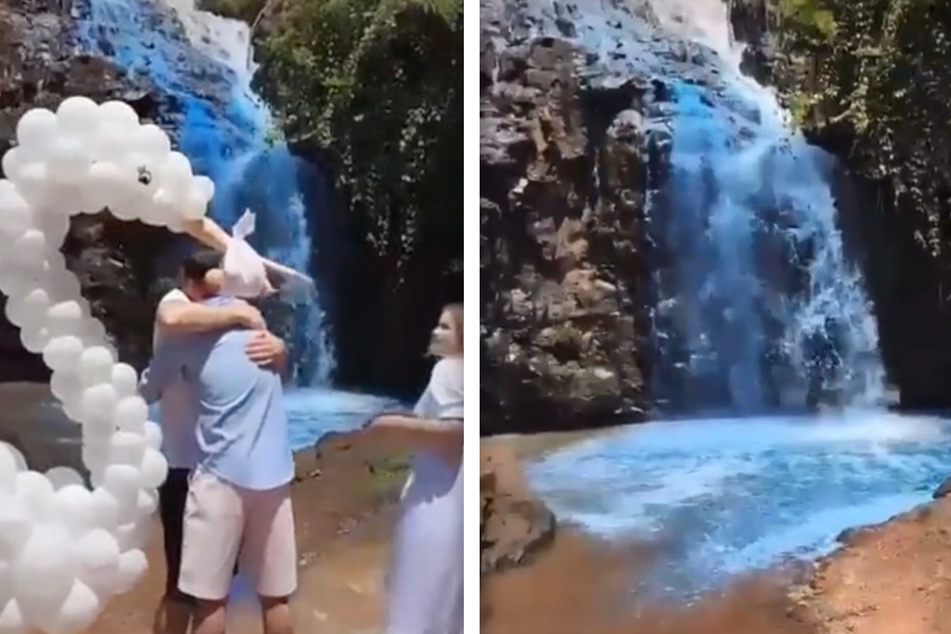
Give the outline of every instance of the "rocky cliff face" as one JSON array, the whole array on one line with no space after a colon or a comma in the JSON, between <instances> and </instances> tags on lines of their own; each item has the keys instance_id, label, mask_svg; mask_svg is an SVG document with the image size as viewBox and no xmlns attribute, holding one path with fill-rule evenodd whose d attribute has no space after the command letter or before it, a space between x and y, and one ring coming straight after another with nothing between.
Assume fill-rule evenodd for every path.
<instances>
[{"instance_id":1,"label":"rocky cliff face","mask_svg":"<svg viewBox=\"0 0 951 634\"><path fill-rule=\"evenodd\" d=\"M75 54L70 10L61 3L43 0L1 0L0 5L0 120L0 156L7 151L14 139L16 123L24 112L33 107L55 108L63 98L73 95L85 95L97 101L120 99L131 104L143 118L161 121L175 110L175 105L142 77L128 77L104 59ZM137 222L127 223L101 215L75 217L63 247L68 267L77 275L96 315L102 318L125 360L141 366L149 356L154 302L149 289L156 276L156 256L172 238L172 234ZM40 358L23 349L19 341L18 329L2 317L0 321L0 381L45 380L48 374Z\"/></svg>"},{"instance_id":2,"label":"rocky cliff face","mask_svg":"<svg viewBox=\"0 0 951 634\"><path fill-rule=\"evenodd\" d=\"M519 21L503 14L501 5L482 4L480 181L481 185L481 314L482 318L481 427L483 433L595 426L639 417L646 410L646 368L642 343L648 329L645 200L651 187L642 103L652 86L642 77L603 82L582 80L576 68L586 60L586 53L564 38L526 37L509 30ZM567 19L562 24L569 32L573 27ZM588 71L599 70L589 59Z\"/></svg>"}]
</instances>

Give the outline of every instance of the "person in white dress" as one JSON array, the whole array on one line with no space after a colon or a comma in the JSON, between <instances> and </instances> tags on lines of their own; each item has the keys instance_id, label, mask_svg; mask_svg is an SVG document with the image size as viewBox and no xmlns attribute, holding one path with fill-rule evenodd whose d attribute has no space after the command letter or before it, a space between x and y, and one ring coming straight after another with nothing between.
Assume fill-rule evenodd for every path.
<instances>
[{"instance_id":1,"label":"person in white dress","mask_svg":"<svg viewBox=\"0 0 951 634\"><path fill-rule=\"evenodd\" d=\"M367 431L382 442L411 453L412 472L402 494L400 518L396 530L388 579L389 601L385 634L463 634L463 480L461 467L463 442L463 311L461 305L450 305L445 308L432 335L430 353L440 358L433 368L429 383L416 405L413 414L381 414L367 424Z\"/></svg>"}]
</instances>

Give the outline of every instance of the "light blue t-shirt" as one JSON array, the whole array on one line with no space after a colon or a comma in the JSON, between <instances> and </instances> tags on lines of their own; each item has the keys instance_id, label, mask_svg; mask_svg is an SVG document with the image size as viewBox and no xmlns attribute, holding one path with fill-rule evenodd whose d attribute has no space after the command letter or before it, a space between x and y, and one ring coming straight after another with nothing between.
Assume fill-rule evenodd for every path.
<instances>
[{"instance_id":1,"label":"light blue t-shirt","mask_svg":"<svg viewBox=\"0 0 951 634\"><path fill-rule=\"evenodd\" d=\"M165 388L180 377L197 388L192 391L197 401L198 414L196 432L198 451L197 471L213 474L230 483L250 490L267 490L290 483L294 474L293 458L289 442L287 416L284 408L282 380L276 372L258 366L247 357L245 346L253 335L253 331L234 329L166 337L157 347L149 367L142 375L139 391L149 403L157 400ZM202 303L220 306L235 300L216 296Z\"/></svg>"}]
</instances>

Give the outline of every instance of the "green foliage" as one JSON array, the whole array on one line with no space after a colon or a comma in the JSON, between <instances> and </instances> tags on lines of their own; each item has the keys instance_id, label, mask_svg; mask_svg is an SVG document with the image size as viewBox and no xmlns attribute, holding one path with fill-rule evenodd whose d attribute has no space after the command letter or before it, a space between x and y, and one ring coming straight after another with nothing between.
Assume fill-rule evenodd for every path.
<instances>
[{"instance_id":1,"label":"green foliage","mask_svg":"<svg viewBox=\"0 0 951 634\"><path fill-rule=\"evenodd\" d=\"M449 262L462 253L462 0L288 0L279 6L255 44L261 68L256 78L257 87L273 107L290 142L315 142L330 153L340 188L345 193L352 211L366 218L366 238L378 255L403 266L410 260L421 239L444 246Z\"/></svg>"},{"instance_id":2,"label":"green foliage","mask_svg":"<svg viewBox=\"0 0 951 634\"><path fill-rule=\"evenodd\" d=\"M869 177L889 183L897 206L913 209L920 215L920 240L932 254L940 254L951 233L951 31L951 18L947 4L936 0L776 0L774 12L779 19L775 27L783 54L777 74L786 77L784 89L792 93L790 100L796 119L817 134L853 139L853 147L848 149L851 166ZM816 36L830 31L835 37Z\"/></svg>"},{"instance_id":3,"label":"green foliage","mask_svg":"<svg viewBox=\"0 0 951 634\"><path fill-rule=\"evenodd\" d=\"M832 0L780 0L777 5L779 19L790 28L794 28L802 37L806 37L813 41L826 41L836 36L836 22L834 14L830 7Z\"/></svg>"}]
</instances>

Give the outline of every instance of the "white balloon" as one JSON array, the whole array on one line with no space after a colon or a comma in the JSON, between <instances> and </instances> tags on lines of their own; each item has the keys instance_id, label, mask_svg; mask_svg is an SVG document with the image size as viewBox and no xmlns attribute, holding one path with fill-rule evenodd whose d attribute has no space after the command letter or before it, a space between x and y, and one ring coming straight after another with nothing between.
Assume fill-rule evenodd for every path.
<instances>
[{"instance_id":1,"label":"white balloon","mask_svg":"<svg viewBox=\"0 0 951 634\"><path fill-rule=\"evenodd\" d=\"M35 288L22 298L10 297L6 305L6 312L12 323L21 326L28 324L35 326L41 325L43 317L51 304L49 296L45 289Z\"/></svg>"},{"instance_id":2,"label":"white balloon","mask_svg":"<svg viewBox=\"0 0 951 634\"><path fill-rule=\"evenodd\" d=\"M56 116L59 127L65 132L80 135L89 135L95 133L95 129L99 124L99 107L93 100L82 96L72 96L61 102L56 112Z\"/></svg>"},{"instance_id":3,"label":"white balloon","mask_svg":"<svg viewBox=\"0 0 951 634\"><path fill-rule=\"evenodd\" d=\"M17 457L11 449L11 445L4 444L0 444L0 492L12 494L15 490L16 476L20 469L18 464Z\"/></svg>"},{"instance_id":4,"label":"white balloon","mask_svg":"<svg viewBox=\"0 0 951 634\"><path fill-rule=\"evenodd\" d=\"M86 386L95 385L101 383L107 383L111 382L112 374L112 367L114 362L112 354L105 346L92 346L84 349L80 359L80 365L83 381Z\"/></svg>"},{"instance_id":5,"label":"white balloon","mask_svg":"<svg viewBox=\"0 0 951 634\"><path fill-rule=\"evenodd\" d=\"M79 331L84 315L81 305L76 300L66 300L52 305L46 312L45 326L53 338L70 336L77 340L75 333Z\"/></svg>"},{"instance_id":6,"label":"white balloon","mask_svg":"<svg viewBox=\"0 0 951 634\"><path fill-rule=\"evenodd\" d=\"M118 397L122 398L137 395L138 389L139 377L137 371L131 365L124 363L117 363L112 366L112 378L111 382L116 391Z\"/></svg>"},{"instance_id":7,"label":"white balloon","mask_svg":"<svg viewBox=\"0 0 951 634\"><path fill-rule=\"evenodd\" d=\"M160 425L152 421L146 421L143 434L145 437L147 446L155 450L160 450L163 442L163 434Z\"/></svg>"},{"instance_id":8,"label":"white balloon","mask_svg":"<svg viewBox=\"0 0 951 634\"><path fill-rule=\"evenodd\" d=\"M32 149L44 149L53 143L57 136L59 129L56 115L48 109L42 108L33 108L25 113L18 122L16 130L19 145Z\"/></svg>"},{"instance_id":9,"label":"white balloon","mask_svg":"<svg viewBox=\"0 0 951 634\"><path fill-rule=\"evenodd\" d=\"M120 550L116 537L106 530L98 528L90 531L81 537L77 545L77 550L79 561L79 568L78 577L98 593L105 596L110 593L118 573L119 566Z\"/></svg>"},{"instance_id":10,"label":"white balloon","mask_svg":"<svg viewBox=\"0 0 951 634\"><path fill-rule=\"evenodd\" d=\"M145 554L140 550L137 549L124 552L120 555L118 581L116 589L117 593L123 593L132 589L143 576L147 568L147 560Z\"/></svg>"},{"instance_id":11,"label":"white balloon","mask_svg":"<svg viewBox=\"0 0 951 634\"><path fill-rule=\"evenodd\" d=\"M36 229L40 230L44 236L46 245L53 246L61 245L69 231L70 225L69 215L61 212L66 206L60 206L56 213L51 213L41 214L35 221Z\"/></svg>"},{"instance_id":12,"label":"white balloon","mask_svg":"<svg viewBox=\"0 0 951 634\"><path fill-rule=\"evenodd\" d=\"M82 422L94 425L111 425L114 418L117 401L115 389L110 383L101 383L84 388L82 395Z\"/></svg>"},{"instance_id":13,"label":"white balloon","mask_svg":"<svg viewBox=\"0 0 951 634\"><path fill-rule=\"evenodd\" d=\"M143 487L150 488L157 488L164 483L168 475L168 462L164 455L159 451L153 448L147 448L144 453L141 465L141 482Z\"/></svg>"},{"instance_id":14,"label":"white balloon","mask_svg":"<svg viewBox=\"0 0 951 634\"><path fill-rule=\"evenodd\" d=\"M78 372L78 361L77 364L71 367L58 368L52 373L50 384L51 390L56 397L66 406L67 402L78 403L80 400L83 388L82 381ZM45 352L55 340L51 340L44 349L44 358ZM70 412L66 413L71 416Z\"/></svg>"},{"instance_id":15,"label":"white balloon","mask_svg":"<svg viewBox=\"0 0 951 634\"><path fill-rule=\"evenodd\" d=\"M39 624L52 634L77 634L85 630L94 622L102 607L100 597L87 585L78 580L73 582L72 586L63 602L55 612L50 612L54 617L48 620L44 618Z\"/></svg>"},{"instance_id":16,"label":"white balloon","mask_svg":"<svg viewBox=\"0 0 951 634\"><path fill-rule=\"evenodd\" d=\"M116 358L109 346L107 334L103 325L99 320L92 318L84 320L82 334L80 335L87 347L103 347L109 354L111 358Z\"/></svg>"},{"instance_id":17,"label":"white balloon","mask_svg":"<svg viewBox=\"0 0 951 634\"><path fill-rule=\"evenodd\" d=\"M186 188L190 186L193 175L190 162L187 157L180 153L172 151L168 154L159 169L159 178L163 187L180 188Z\"/></svg>"},{"instance_id":18,"label":"white balloon","mask_svg":"<svg viewBox=\"0 0 951 634\"><path fill-rule=\"evenodd\" d=\"M10 261L37 268L41 266L45 259L45 251L47 243L46 238L42 230L35 228L30 228L13 241L9 254L4 257Z\"/></svg>"},{"instance_id":19,"label":"white balloon","mask_svg":"<svg viewBox=\"0 0 951 634\"><path fill-rule=\"evenodd\" d=\"M124 132L131 132L139 127L139 123L138 116L133 108L124 102L112 100L101 104L98 109L99 118L103 127L108 127L114 130L120 130Z\"/></svg>"},{"instance_id":20,"label":"white balloon","mask_svg":"<svg viewBox=\"0 0 951 634\"><path fill-rule=\"evenodd\" d=\"M45 205L48 200L52 184L48 169L45 163L37 160L33 160L18 166L15 181L18 190L26 201L38 207Z\"/></svg>"},{"instance_id":21,"label":"white balloon","mask_svg":"<svg viewBox=\"0 0 951 634\"><path fill-rule=\"evenodd\" d=\"M77 370L84 347L81 338L71 334L53 336L43 350L43 358L46 365L56 372L62 370ZM49 322L46 328L50 328Z\"/></svg>"},{"instance_id":22,"label":"white balloon","mask_svg":"<svg viewBox=\"0 0 951 634\"><path fill-rule=\"evenodd\" d=\"M121 169L114 163L106 161L97 161L90 168L87 177L82 186L82 205L85 211L94 213L110 205L121 196L123 174Z\"/></svg>"},{"instance_id":23,"label":"white balloon","mask_svg":"<svg viewBox=\"0 0 951 634\"><path fill-rule=\"evenodd\" d=\"M28 629L16 600L10 599L0 610L0 634L25 634Z\"/></svg>"},{"instance_id":24,"label":"white balloon","mask_svg":"<svg viewBox=\"0 0 951 634\"><path fill-rule=\"evenodd\" d=\"M140 490L138 494L137 503L137 517L141 519L150 517L158 509L159 499L158 492L150 490ZM142 533L141 528L137 532Z\"/></svg>"},{"instance_id":25,"label":"white balloon","mask_svg":"<svg viewBox=\"0 0 951 634\"><path fill-rule=\"evenodd\" d=\"M73 536L80 536L96 527L95 507L92 500L92 494L85 486L81 479L78 484L67 484L55 492L53 502L54 513Z\"/></svg>"},{"instance_id":26,"label":"white balloon","mask_svg":"<svg viewBox=\"0 0 951 634\"><path fill-rule=\"evenodd\" d=\"M115 407L114 422L117 428L124 431L137 433L143 435L143 443L147 442L144 436L145 430L145 424L148 418L148 406L140 396L135 395L125 397L119 400Z\"/></svg>"},{"instance_id":27,"label":"white balloon","mask_svg":"<svg viewBox=\"0 0 951 634\"><path fill-rule=\"evenodd\" d=\"M14 456L18 472L27 470L27 462L22 452L15 446L5 441L0 441L0 447Z\"/></svg>"},{"instance_id":28,"label":"white balloon","mask_svg":"<svg viewBox=\"0 0 951 634\"><path fill-rule=\"evenodd\" d=\"M118 502L119 517L120 521L125 517L131 518L137 502L137 494L142 480L139 470L133 466L122 464L109 464L105 469L103 475L103 486Z\"/></svg>"},{"instance_id":29,"label":"white balloon","mask_svg":"<svg viewBox=\"0 0 951 634\"><path fill-rule=\"evenodd\" d=\"M22 328L20 332L20 339L24 348L33 353L40 355L50 339L50 335L44 327L38 330L27 328Z\"/></svg>"},{"instance_id":30,"label":"white balloon","mask_svg":"<svg viewBox=\"0 0 951 634\"><path fill-rule=\"evenodd\" d=\"M86 152L79 138L70 136L62 136L56 140L55 144L47 159L47 170L52 181L61 184L73 184L81 182L89 173L92 162L90 155Z\"/></svg>"},{"instance_id":31,"label":"white balloon","mask_svg":"<svg viewBox=\"0 0 951 634\"><path fill-rule=\"evenodd\" d=\"M187 220L197 220L205 216L207 210L208 202L200 192L196 192L193 187L188 192L181 210L181 216Z\"/></svg>"},{"instance_id":32,"label":"white balloon","mask_svg":"<svg viewBox=\"0 0 951 634\"><path fill-rule=\"evenodd\" d=\"M172 150L170 140L167 134L160 128L153 124L147 124L140 127L136 132L133 144L137 152L143 154L152 161L163 161Z\"/></svg>"},{"instance_id":33,"label":"white balloon","mask_svg":"<svg viewBox=\"0 0 951 634\"><path fill-rule=\"evenodd\" d=\"M65 599L69 592L77 571L77 563L71 536L62 525L54 523L41 523L36 525L14 564L13 573L16 579L15 596L22 613L30 621L35 622L40 620Z\"/></svg>"},{"instance_id":34,"label":"white balloon","mask_svg":"<svg viewBox=\"0 0 951 634\"><path fill-rule=\"evenodd\" d=\"M195 176L192 182L192 189L204 202L206 204L212 200L215 192L215 184L209 177L202 175Z\"/></svg>"},{"instance_id":35,"label":"white balloon","mask_svg":"<svg viewBox=\"0 0 951 634\"><path fill-rule=\"evenodd\" d=\"M115 531L118 525L119 511L119 505L117 500L109 491L102 487L96 487L92 493L92 501L95 512L96 523L97 527L101 528L111 533Z\"/></svg>"},{"instance_id":36,"label":"white balloon","mask_svg":"<svg viewBox=\"0 0 951 634\"><path fill-rule=\"evenodd\" d=\"M29 538L34 528L34 521L29 511L21 500L12 495L4 493L0 495L0 558L6 559L19 554Z\"/></svg>"},{"instance_id":37,"label":"white balloon","mask_svg":"<svg viewBox=\"0 0 951 634\"><path fill-rule=\"evenodd\" d=\"M0 239L11 240L18 238L33 225L33 214L27 202L15 187L11 190L5 187L0 196ZM10 181L0 181L7 184Z\"/></svg>"},{"instance_id":38,"label":"white balloon","mask_svg":"<svg viewBox=\"0 0 951 634\"><path fill-rule=\"evenodd\" d=\"M20 152L18 148L14 147L7 151L0 160L0 171L2 171L4 177L8 179L15 179L18 173L21 162L20 159Z\"/></svg>"},{"instance_id":39,"label":"white balloon","mask_svg":"<svg viewBox=\"0 0 951 634\"><path fill-rule=\"evenodd\" d=\"M50 482L57 492L62 489L71 485L79 485L88 495L89 491L85 489L85 483L81 474L73 468L64 466L56 466L46 471L45 476Z\"/></svg>"},{"instance_id":40,"label":"white balloon","mask_svg":"<svg viewBox=\"0 0 951 634\"><path fill-rule=\"evenodd\" d=\"M0 606L6 605L14 596L15 580L13 576L12 564L10 560L0 560ZM0 633L2 633L3 629L0 629Z\"/></svg>"},{"instance_id":41,"label":"white balloon","mask_svg":"<svg viewBox=\"0 0 951 634\"><path fill-rule=\"evenodd\" d=\"M147 447L144 435L126 431L118 431L111 436L111 441L110 464L124 464L136 467L142 464Z\"/></svg>"},{"instance_id":42,"label":"white balloon","mask_svg":"<svg viewBox=\"0 0 951 634\"><path fill-rule=\"evenodd\" d=\"M52 517L54 510L53 504L55 491L50 481L40 473L33 471L24 471L17 474L15 484L15 496L24 506L29 515L36 521L46 521Z\"/></svg>"}]
</instances>

